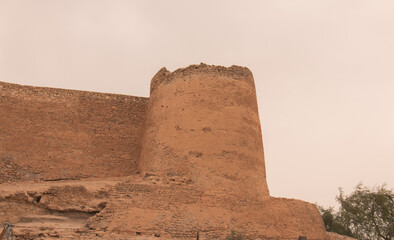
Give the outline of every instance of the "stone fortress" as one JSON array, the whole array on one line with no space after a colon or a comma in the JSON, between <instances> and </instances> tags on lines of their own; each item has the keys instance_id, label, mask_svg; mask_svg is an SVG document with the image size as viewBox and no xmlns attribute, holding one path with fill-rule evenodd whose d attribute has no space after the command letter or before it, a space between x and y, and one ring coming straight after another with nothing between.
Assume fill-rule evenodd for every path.
<instances>
[{"instance_id":1,"label":"stone fortress","mask_svg":"<svg viewBox=\"0 0 394 240\"><path fill-rule=\"evenodd\" d=\"M250 239L298 239L300 235L311 239L329 239L316 206L300 200L270 197L266 179L264 154L253 74L245 67L234 66L230 68L200 64L170 72L163 67L152 79L149 98L59 89L25 86L0 82L0 207L3 211L0 221L12 221L21 239L38 239L43 236L47 239L73 239L77 236L82 239L201 239L223 239L232 229L243 233ZM38 220L42 223L39 231L34 227Z\"/></svg>"}]
</instances>

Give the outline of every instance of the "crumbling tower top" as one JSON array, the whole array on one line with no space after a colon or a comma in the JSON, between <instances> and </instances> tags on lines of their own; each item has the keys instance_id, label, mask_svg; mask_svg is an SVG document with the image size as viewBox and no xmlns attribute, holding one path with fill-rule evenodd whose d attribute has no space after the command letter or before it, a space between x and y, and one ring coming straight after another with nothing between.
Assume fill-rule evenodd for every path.
<instances>
[{"instance_id":1,"label":"crumbling tower top","mask_svg":"<svg viewBox=\"0 0 394 240\"><path fill-rule=\"evenodd\" d=\"M151 81L150 93L159 85L169 83L175 79L180 78L189 77L196 74L204 74L211 75L215 77L220 76L225 76L234 79L245 81L254 86L253 74L247 67L243 67L235 65L228 67L212 65L209 65L202 63L198 65L191 65L187 67L178 69L173 72L168 71L165 67L161 68L155 75Z\"/></svg>"}]
</instances>

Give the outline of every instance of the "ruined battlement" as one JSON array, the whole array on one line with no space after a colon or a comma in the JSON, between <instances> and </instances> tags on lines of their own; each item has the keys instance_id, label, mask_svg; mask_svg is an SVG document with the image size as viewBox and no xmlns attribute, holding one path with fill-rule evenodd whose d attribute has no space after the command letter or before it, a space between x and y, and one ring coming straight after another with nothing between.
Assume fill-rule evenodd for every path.
<instances>
[{"instance_id":1,"label":"ruined battlement","mask_svg":"<svg viewBox=\"0 0 394 240\"><path fill-rule=\"evenodd\" d=\"M76 90L62 89L58 88L38 87L23 85L8 83L0 81L0 97L4 97L11 96L19 99L28 101L31 100L36 100L58 102L65 102L77 99L89 99L97 101L112 101L133 102L137 105L142 102L146 101L149 98L143 97L139 97L117 94L103 93L87 91Z\"/></svg>"},{"instance_id":2,"label":"ruined battlement","mask_svg":"<svg viewBox=\"0 0 394 240\"><path fill-rule=\"evenodd\" d=\"M213 65L209 65L202 63L198 65L191 65L185 68L178 69L173 72L168 71L165 67L159 70L157 74L152 78L150 92L152 92L158 86L162 84L165 85L176 79L188 79L194 75L204 75L209 76L214 78L221 77L226 77L239 80L244 81L254 86L254 81L252 72L248 68L234 65L230 67L217 66Z\"/></svg>"}]
</instances>

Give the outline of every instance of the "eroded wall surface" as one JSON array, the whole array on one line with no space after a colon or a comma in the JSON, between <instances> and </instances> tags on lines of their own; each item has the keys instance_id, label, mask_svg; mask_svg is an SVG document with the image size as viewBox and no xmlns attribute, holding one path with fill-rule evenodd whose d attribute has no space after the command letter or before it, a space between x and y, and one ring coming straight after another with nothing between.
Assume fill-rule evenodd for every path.
<instances>
[{"instance_id":1,"label":"eroded wall surface","mask_svg":"<svg viewBox=\"0 0 394 240\"><path fill-rule=\"evenodd\" d=\"M148 106L146 126L141 157L141 170L146 173L170 177L174 176L187 177L197 186L207 192L232 196L239 201L243 200L260 199L269 196L266 180L264 156L261 131L257 103L255 86L252 74L249 69L236 66L227 68L202 64L178 70L172 73L164 69L160 70L152 80L151 85L151 94Z\"/></svg>"},{"instance_id":2,"label":"eroded wall surface","mask_svg":"<svg viewBox=\"0 0 394 240\"><path fill-rule=\"evenodd\" d=\"M313 240L328 240L322 219L315 205L300 200L277 198L267 198L261 201L235 201L231 198L232 192L225 194L208 193L193 184L181 178L174 177L168 180L157 176L150 176L141 181L129 181L118 184L113 191L117 195L115 201L111 201L103 211L88 220L88 226L98 231L118 232L127 233L131 238L139 233L145 236L159 236L165 239L198 239L215 239L224 239L231 229L245 234L245 239L262 240L268 239L287 240L296 240L300 236L305 236ZM118 197L123 195L128 197Z\"/></svg>"},{"instance_id":3,"label":"eroded wall surface","mask_svg":"<svg viewBox=\"0 0 394 240\"><path fill-rule=\"evenodd\" d=\"M109 94L25 86L0 82L0 167L4 173L0 177L0 182L39 179L47 180L66 179L75 179L95 177L124 176L135 174L141 148L140 141L148 98Z\"/></svg>"}]
</instances>

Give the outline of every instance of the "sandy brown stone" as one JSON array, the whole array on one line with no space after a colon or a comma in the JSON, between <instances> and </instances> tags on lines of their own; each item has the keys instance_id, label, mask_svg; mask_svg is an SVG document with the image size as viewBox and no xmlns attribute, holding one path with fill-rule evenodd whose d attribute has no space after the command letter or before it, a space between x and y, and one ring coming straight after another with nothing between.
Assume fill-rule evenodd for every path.
<instances>
[{"instance_id":1,"label":"sandy brown stone","mask_svg":"<svg viewBox=\"0 0 394 240\"><path fill-rule=\"evenodd\" d=\"M15 224L15 231L19 239L197 239L223 239L232 229L241 232L249 239L296 239L300 236L306 236L310 239L328 239L319 213L315 205L298 200L270 197L266 179L264 153L253 75L247 68L237 66L225 67L200 64L170 72L163 67L153 78L151 84L151 96L146 98L109 94L25 86L0 82L0 166L3 171L0 178L0 222L11 221Z\"/></svg>"},{"instance_id":2,"label":"sandy brown stone","mask_svg":"<svg viewBox=\"0 0 394 240\"><path fill-rule=\"evenodd\" d=\"M136 167L141 148L140 141L148 98L78 91L24 86L0 82L0 160L0 166L7 171L0 178L0 182L40 179L44 180L75 179L94 177L125 176L137 173Z\"/></svg>"}]
</instances>

